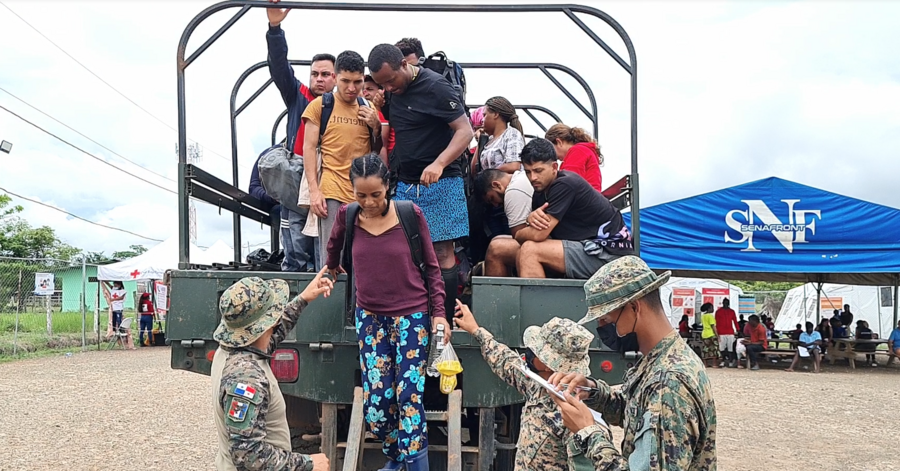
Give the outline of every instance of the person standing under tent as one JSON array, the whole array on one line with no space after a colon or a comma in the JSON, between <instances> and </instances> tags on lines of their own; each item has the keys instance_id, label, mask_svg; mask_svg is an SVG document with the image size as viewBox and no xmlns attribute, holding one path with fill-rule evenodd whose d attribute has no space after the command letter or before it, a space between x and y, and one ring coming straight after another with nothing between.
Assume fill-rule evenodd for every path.
<instances>
[{"instance_id":1,"label":"person standing under tent","mask_svg":"<svg viewBox=\"0 0 900 471\"><path fill-rule=\"evenodd\" d=\"M701 307L701 319L702 329L701 337L702 341L701 356L705 363L706 367L714 367L718 368L719 348L719 338L717 330L716 319L713 313L713 307L712 303L704 303Z\"/></svg>"},{"instance_id":2,"label":"person standing under tent","mask_svg":"<svg viewBox=\"0 0 900 471\"><path fill-rule=\"evenodd\" d=\"M104 296L107 302L109 313L109 319L107 331L107 338L111 337L114 333L118 331L122 322L123 318L124 305L127 291L124 288L124 284L120 281L115 281L111 284L107 281L103 281L101 284ZM129 350L134 350L133 339L130 328L126 333L126 335L123 347Z\"/></svg>"},{"instance_id":3,"label":"person standing under tent","mask_svg":"<svg viewBox=\"0 0 900 471\"><path fill-rule=\"evenodd\" d=\"M148 346L152 345L152 337L153 323L156 317L154 308L150 293L145 292L141 294L140 300L138 306L138 311L140 315L139 324L140 331L139 334L139 345L144 346ZM144 339L145 331L147 335L147 344L145 344Z\"/></svg>"},{"instance_id":4,"label":"person standing under tent","mask_svg":"<svg viewBox=\"0 0 900 471\"><path fill-rule=\"evenodd\" d=\"M444 287L437 256L431 243L428 223L422 210L410 202L390 200L388 167L377 153L369 153L352 161L349 173L357 201L339 208L327 247L326 267L333 278L346 269L353 280L356 291L355 325L359 343L362 381L368 430L382 440L382 450L388 460L384 469L428 470L428 438L423 395L431 334L440 325L444 327L445 344L450 341L451 329L445 316ZM417 237L423 269L416 265L416 254L411 252L412 237Z\"/></svg>"},{"instance_id":5,"label":"person standing under tent","mask_svg":"<svg viewBox=\"0 0 900 471\"><path fill-rule=\"evenodd\" d=\"M736 316L734 310L730 308L730 301L727 297L722 300L722 306L715 312L715 319L716 331L719 337L719 350L722 356L721 367L727 363L729 367L736 367L737 359L735 353L735 337L738 327Z\"/></svg>"}]
</instances>

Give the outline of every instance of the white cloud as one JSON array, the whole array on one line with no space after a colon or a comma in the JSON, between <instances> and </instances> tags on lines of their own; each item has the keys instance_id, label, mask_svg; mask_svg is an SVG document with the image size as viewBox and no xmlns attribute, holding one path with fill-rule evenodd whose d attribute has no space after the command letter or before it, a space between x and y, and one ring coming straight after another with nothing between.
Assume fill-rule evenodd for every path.
<instances>
[{"instance_id":1,"label":"white cloud","mask_svg":"<svg viewBox=\"0 0 900 471\"><path fill-rule=\"evenodd\" d=\"M900 6L889 2L610 2L603 7L625 27L636 46L639 68L639 152L644 206L774 175L888 205L900 206L896 187L900 93L900 66L892 59L900 34L893 24ZM353 12L294 11L284 24L293 58L309 58L316 52L355 49L365 57L372 45L406 36L420 36L427 51L443 49L462 62L554 62L572 67L589 81L598 101L600 138L607 161L603 176L608 184L629 171L628 75L563 15L505 14L443 14L439 16ZM175 50L184 26L207 2L11 2L10 6L109 83L170 125L175 125ZM1 7L0 85L146 168L176 178L176 133L119 96ZM12 155L0 154L2 187L52 203L89 219L161 239L177 233L176 197L112 169L0 112L0 137L15 143ZM235 80L245 68L265 58L265 14L255 8L188 69L188 134L207 148L201 167L230 182L230 164L212 152L230 157L228 100ZM540 72L467 70L470 103L500 94L515 102L548 106L570 124L589 127L589 121ZM282 106L273 86L237 119L241 187L247 187L249 169L262 147ZM66 241L83 248L110 252L141 241L128 235L105 230L23 202L32 223L52 225ZM112 163L135 173L142 169L125 162L0 92L1 104ZM231 245L231 215L197 202L200 246L222 239ZM188 49L192 51L235 10L215 15L197 30ZM627 57L619 38L598 20L583 18L622 57ZM246 219L242 226L244 244L266 241L269 232ZM247 81L237 102L242 103L268 76L263 68ZM558 77L587 106L586 96L571 79ZM146 179L174 189L174 183L145 172ZM338 21L363 27L334 33ZM526 119L527 132L540 132Z\"/></svg>"}]
</instances>

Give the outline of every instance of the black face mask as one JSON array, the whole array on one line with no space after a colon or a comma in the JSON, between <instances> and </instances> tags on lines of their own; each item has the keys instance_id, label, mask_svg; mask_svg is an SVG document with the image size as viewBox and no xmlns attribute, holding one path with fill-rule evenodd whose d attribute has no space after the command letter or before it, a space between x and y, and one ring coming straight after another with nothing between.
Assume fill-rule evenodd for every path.
<instances>
[{"instance_id":1,"label":"black face mask","mask_svg":"<svg viewBox=\"0 0 900 471\"><path fill-rule=\"evenodd\" d=\"M619 336L616 327L618 319L621 315L621 310L616 322L606 324L597 328L598 337L601 342L609 348L620 353L635 352L639 350L639 345L637 335L634 331L634 326L631 332L623 336ZM636 327L636 318L635 325Z\"/></svg>"}]
</instances>

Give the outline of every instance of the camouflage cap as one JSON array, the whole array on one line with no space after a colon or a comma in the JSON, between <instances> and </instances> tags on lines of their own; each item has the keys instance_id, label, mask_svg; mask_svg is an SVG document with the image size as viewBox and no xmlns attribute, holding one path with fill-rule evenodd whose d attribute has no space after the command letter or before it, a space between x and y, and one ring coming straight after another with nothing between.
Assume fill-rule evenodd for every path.
<instances>
[{"instance_id":1,"label":"camouflage cap","mask_svg":"<svg viewBox=\"0 0 900 471\"><path fill-rule=\"evenodd\" d=\"M671 277L671 272L668 271L658 276L651 270L643 260L635 256L624 256L601 267L584 285L585 297L589 312L577 323L582 324L595 320L633 300L640 299L661 286Z\"/></svg>"},{"instance_id":2,"label":"camouflage cap","mask_svg":"<svg viewBox=\"0 0 900 471\"><path fill-rule=\"evenodd\" d=\"M588 355L588 348L594 336L588 330L569 319L554 317L542 326L531 326L526 329L524 335L524 344L533 351L536 357L554 372L578 373L588 376L590 372L590 359Z\"/></svg>"},{"instance_id":3,"label":"camouflage cap","mask_svg":"<svg viewBox=\"0 0 900 471\"><path fill-rule=\"evenodd\" d=\"M213 337L221 345L234 348L249 346L280 320L289 298L289 286L283 279L265 280L258 277L247 277L238 281L224 291L219 300L219 310L222 316L220 324Z\"/></svg>"}]
</instances>

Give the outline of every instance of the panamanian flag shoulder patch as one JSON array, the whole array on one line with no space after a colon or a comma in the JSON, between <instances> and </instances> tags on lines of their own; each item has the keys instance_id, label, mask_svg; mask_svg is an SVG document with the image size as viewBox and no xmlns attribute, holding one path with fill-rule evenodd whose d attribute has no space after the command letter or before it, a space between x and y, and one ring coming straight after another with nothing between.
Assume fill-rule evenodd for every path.
<instances>
[{"instance_id":1,"label":"panamanian flag shoulder patch","mask_svg":"<svg viewBox=\"0 0 900 471\"><path fill-rule=\"evenodd\" d=\"M237 422L243 422L246 418L249 407L249 403L242 401L238 399L232 399L228 412L228 416L232 421Z\"/></svg>"},{"instance_id":2,"label":"panamanian flag shoulder patch","mask_svg":"<svg viewBox=\"0 0 900 471\"><path fill-rule=\"evenodd\" d=\"M233 391L234 395L248 399L252 399L256 396L257 390L252 386L248 385L244 383L237 383Z\"/></svg>"}]
</instances>

